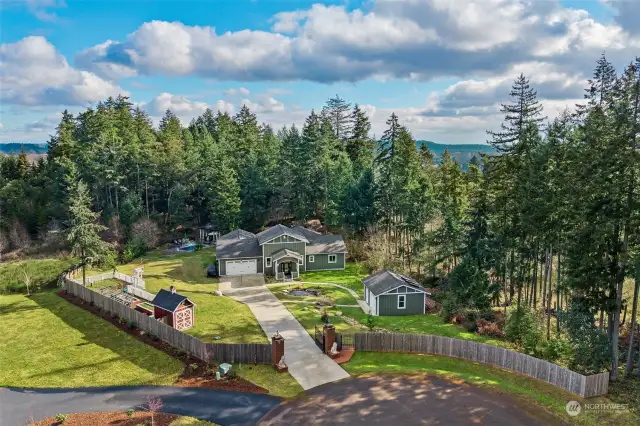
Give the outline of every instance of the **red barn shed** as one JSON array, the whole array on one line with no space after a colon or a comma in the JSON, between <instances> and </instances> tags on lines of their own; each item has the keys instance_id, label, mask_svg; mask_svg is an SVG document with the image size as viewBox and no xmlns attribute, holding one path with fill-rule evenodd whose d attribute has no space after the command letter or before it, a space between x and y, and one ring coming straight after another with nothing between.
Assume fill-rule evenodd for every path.
<instances>
[{"instance_id":1,"label":"red barn shed","mask_svg":"<svg viewBox=\"0 0 640 426\"><path fill-rule=\"evenodd\" d=\"M170 291L162 289L155 297L152 302L154 306L154 317L159 320L166 317L166 323L177 330L184 330L193 327L195 323L194 309L195 305L190 299L185 296L178 294L172 286Z\"/></svg>"}]
</instances>

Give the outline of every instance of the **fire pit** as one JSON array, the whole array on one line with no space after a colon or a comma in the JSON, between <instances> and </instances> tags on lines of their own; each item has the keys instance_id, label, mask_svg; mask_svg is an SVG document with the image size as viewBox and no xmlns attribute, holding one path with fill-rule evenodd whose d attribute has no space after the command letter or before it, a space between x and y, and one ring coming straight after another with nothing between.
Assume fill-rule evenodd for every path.
<instances>
[{"instance_id":1,"label":"fire pit","mask_svg":"<svg viewBox=\"0 0 640 426\"><path fill-rule=\"evenodd\" d=\"M316 297L321 295L321 293L319 290L311 289L295 289L289 291L289 295L294 296L300 297L311 296L316 296Z\"/></svg>"}]
</instances>

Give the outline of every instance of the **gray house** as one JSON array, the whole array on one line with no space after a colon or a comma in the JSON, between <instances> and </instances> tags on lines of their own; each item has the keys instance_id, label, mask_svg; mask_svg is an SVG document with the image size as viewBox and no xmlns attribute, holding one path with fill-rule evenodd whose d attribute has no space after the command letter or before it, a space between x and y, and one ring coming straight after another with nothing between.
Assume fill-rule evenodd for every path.
<instances>
[{"instance_id":1,"label":"gray house","mask_svg":"<svg viewBox=\"0 0 640 426\"><path fill-rule=\"evenodd\" d=\"M239 229L219 237L216 243L216 260L220 276L231 276L261 273L274 276L278 279L290 279L297 278L301 271L328 270L339 270L345 268L345 258L347 251L343 238L339 235L324 235L309 229L299 226L291 228L278 224L259 233L255 234Z\"/></svg>"},{"instance_id":2,"label":"gray house","mask_svg":"<svg viewBox=\"0 0 640 426\"><path fill-rule=\"evenodd\" d=\"M368 276L361 280L364 286L365 301L369 306L371 314L377 316L396 316L401 315L424 314L426 310L427 297L430 295L421 284L409 277L388 270L384 270Z\"/></svg>"}]
</instances>

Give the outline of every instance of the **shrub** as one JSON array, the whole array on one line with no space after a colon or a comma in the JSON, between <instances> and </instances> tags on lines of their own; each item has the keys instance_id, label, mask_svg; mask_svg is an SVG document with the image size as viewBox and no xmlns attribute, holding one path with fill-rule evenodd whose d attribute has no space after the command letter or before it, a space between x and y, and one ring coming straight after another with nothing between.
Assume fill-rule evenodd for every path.
<instances>
[{"instance_id":1,"label":"shrub","mask_svg":"<svg viewBox=\"0 0 640 426\"><path fill-rule=\"evenodd\" d=\"M135 412L136 411L132 408L130 408L126 411L126 415L130 418L133 417L133 416Z\"/></svg>"},{"instance_id":2,"label":"shrub","mask_svg":"<svg viewBox=\"0 0 640 426\"><path fill-rule=\"evenodd\" d=\"M189 364L189 367L191 371L196 371L198 369L199 365L196 363L193 363Z\"/></svg>"},{"instance_id":3,"label":"shrub","mask_svg":"<svg viewBox=\"0 0 640 426\"><path fill-rule=\"evenodd\" d=\"M539 320L534 313L529 307L521 305L519 309L516 309L510 312L505 325L505 336L509 341L513 342L526 353L532 355L536 354L538 345L542 339L543 331Z\"/></svg>"},{"instance_id":4,"label":"shrub","mask_svg":"<svg viewBox=\"0 0 640 426\"><path fill-rule=\"evenodd\" d=\"M148 250L148 246L142 241L137 239L133 239L127 243L123 251L120 256L120 262L124 264L131 262L132 260L145 254Z\"/></svg>"},{"instance_id":5,"label":"shrub","mask_svg":"<svg viewBox=\"0 0 640 426\"><path fill-rule=\"evenodd\" d=\"M375 318L372 314L368 314L366 318L365 325L369 330L370 331L374 331L372 330L376 327L376 323Z\"/></svg>"},{"instance_id":6,"label":"shrub","mask_svg":"<svg viewBox=\"0 0 640 426\"><path fill-rule=\"evenodd\" d=\"M66 421L67 417L67 415L66 414L62 414L58 413L60 414L56 414L55 419L58 424L62 424Z\"/></svg>"},{"instance_id":7,"label":"shrub","mask_svg":"<svg viewBox=\"0 0 640 426\"><path fill-rule=\"evenodd\" d=\"M551 339L543 341L540 346L540 352L542 357L546 360L552 362L560 361L564 364L570 364L574 358L572 345L566 340L560 338L552 337Z\"/></svg>"},{"instance_id":8,"label":"shrub","mask_svg":"<svg viewBox=\"0 0 640 426\"><path fill-rule=\"evenodd\" d=\"M128 321L123 317L119 317L118 322L118 323L123 324L124 324Z\"/></svg>"},{"instance_id":9,"label":"shrub","mask_svg":"<svg viewBox=\"0 0 640 426\"><path fill-rule=\"evenodd\" d=\"M323 309L321 314L321 318L320 318L322 322L326 324L329 323L329 316L326 310L327 309Z\"/></svg>"},{"instance_id":10,"label":"shrub","mask_svg":"<svg viewBox=\"0 0 640 426\"><path fill-rule=\"evenodd\" d=\"M485 319L479 318L481 319L476 320L477 329L477 333L480 335L492 337L502 338L504 337L504 333L497 323L489 321Z\"/></svg>"},{"instance_id":11,"label":"shrub","mask_svg":"<svg viewBox=\"0 0 640 426\"><path fill-rule=\"evenodd\" d=\"M128 327L132 329L136 328L137 324L135 323L137 322L131 321L128 322Z\"/></svg>"},{"instance_id":12,"label":"shrub","mask_svg":"<svg viewBox=\"0 0 640 426\"><path fill-rule=\"evenodd\" d=\"M147 249L152 249L158 246L160 233L160 230L157 224L153 221L149 219L143 219L134 223L131 230L131 240L141 242Z\"/></svg>"},{"instance_id":13,"label":"shrub","mask_svg":"<svg viewBox=\"0 0 640 426\"><path fill-rule=\"evenodd\" d=\"M468 331L473 333L477 331L478 329L478 325L477 327L476 321L468 320L464 320L462 324L464 328Z\"/></svg>"}]
</instances>

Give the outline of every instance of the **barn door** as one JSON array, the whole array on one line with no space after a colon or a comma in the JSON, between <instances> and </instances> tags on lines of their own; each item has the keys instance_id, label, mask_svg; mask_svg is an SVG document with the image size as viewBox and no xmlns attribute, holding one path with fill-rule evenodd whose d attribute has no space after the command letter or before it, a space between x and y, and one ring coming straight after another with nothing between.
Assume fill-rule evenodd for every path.
<instances>
[{"instance_id":1,"label":"barn door","mask_svg":"<svg viewBox=\"0 0 640 426\"><path fill-rule=\"evenodd\" d=\"M190 329L193 325L192 309L183 309L176 312L176 321L175 328L179 330Z\"/></svg>"}]
</instances>

